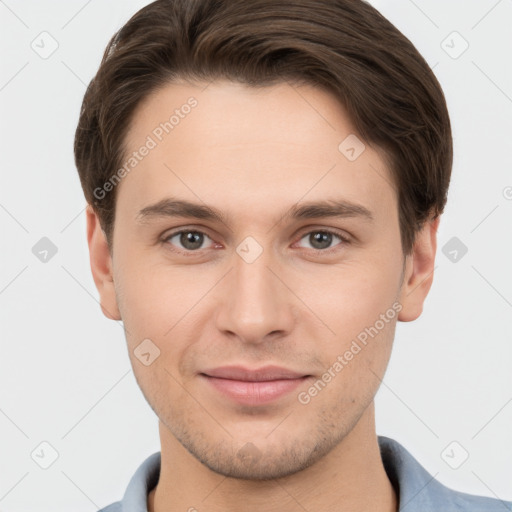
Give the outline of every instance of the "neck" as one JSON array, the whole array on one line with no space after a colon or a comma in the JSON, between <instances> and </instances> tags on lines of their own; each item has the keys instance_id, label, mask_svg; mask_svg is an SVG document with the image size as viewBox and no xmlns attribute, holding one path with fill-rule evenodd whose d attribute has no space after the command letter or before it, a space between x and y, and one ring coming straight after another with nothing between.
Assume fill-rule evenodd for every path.
<instances>
[{"instance_id":1,"label":"neck","mask_svg":"<svg viewBox=\"0 0 512 512\"><path fill-rule=\"evenodd\" d=\"M264 481L251 481L225 477L212 471L201 463L184 448L160 421L159 427L162 450L159 483L148 495L148 512L198 512L206 509L210 512L229 512L241 510L248 512L290 512L300 510L333 512L338 511L360 512L371 510L378 512L394 512L398 510L396 494L388 478L381 459L377 436L375 432L374 407L371 403L352 431L327 455L311 466L294 474L274 480Z\"/></svg>"}]
</instances>

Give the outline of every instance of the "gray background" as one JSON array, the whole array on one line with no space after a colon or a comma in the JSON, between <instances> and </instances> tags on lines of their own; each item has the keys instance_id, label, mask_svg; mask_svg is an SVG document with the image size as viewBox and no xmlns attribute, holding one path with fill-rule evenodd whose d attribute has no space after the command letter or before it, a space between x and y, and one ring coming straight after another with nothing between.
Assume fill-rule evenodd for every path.
<instances>
[{"instance_id":1,"label":"gray background","mask_svg":"<svg viewBox=\"0 0 512 512\"><path fill-rule=\"evenodd\" d=\"M73 161L72 144L82 97L98 66L107 41L146 1L27 1L0 0L1 67L0 72L0 223L1 227L0 304L0 511L93 511L121 497L134 470L150 454L159 449L157 419L145 401L131 371L121 324L103 318L90 272L85 233L84 200ZM420 320L398 326L393 357L377 398L377 431L401 441L439 481L460 490L512 500L512 342L512 159L510 150L512 133L512 0L374 0L374 4L412 40L434 70L446 94L452 118L455 142L455 165L448 207L441 223L434 284ZM43 262L34 254L43 236L51 240L58 252ZM51 466L53 449L59 455Z\"/></svg>"}]
</instances>

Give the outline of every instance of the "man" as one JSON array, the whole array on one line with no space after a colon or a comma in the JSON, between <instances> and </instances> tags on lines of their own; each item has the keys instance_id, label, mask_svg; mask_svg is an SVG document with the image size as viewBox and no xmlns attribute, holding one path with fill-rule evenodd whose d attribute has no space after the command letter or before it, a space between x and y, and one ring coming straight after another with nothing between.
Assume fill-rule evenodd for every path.
<instances>
[{"instance_id":1,"label":"man","mask_svg":"<svg viewBox=\"0 0 512 512\"><path fill-rule=\"evenodd\" d=\"M396 322L418 319L432 282L439 219L445 205L452 163L451 127L443 93L430 68L408 40L370 5L360 0L300 0L290 3L272 0L159 0L142 9L114 36L85 95L75 141L76 162L87 201L87 220L91 267L105 316L123 322L134 373L146 399L158 417L162 452L151 455L137 470L122 500L104 511L340 511L500 511L511 505L499 500L462 494L438 484L398 442L375 434L374 399L390 357Z\"/></svg>"}]
</instances>

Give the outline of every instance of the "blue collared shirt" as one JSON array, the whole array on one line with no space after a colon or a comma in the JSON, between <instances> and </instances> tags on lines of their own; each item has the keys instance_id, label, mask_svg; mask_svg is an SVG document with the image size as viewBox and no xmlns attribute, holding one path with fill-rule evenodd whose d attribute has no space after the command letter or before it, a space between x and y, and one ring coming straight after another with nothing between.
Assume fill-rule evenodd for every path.
<instances>
[{"instance_id":1,"label":"blue collared shirt","mask_svg":"<svg viewBox=\"0 0 512 512\"><path fill-rule=\"evenodd\" d=\"M382 458L386 472L396 491L399 504L399 511L410 512L512 512L512 502L491 498L471 495L452 490L435 480L403 446L392 439L379 435L378 440ZM147 458L139 467L131 479L122 500L103 508L98 512L147 512L147 500L148 494L157 484L160 472L161 452L156 452Z\"/></svg>"}]
</instances>

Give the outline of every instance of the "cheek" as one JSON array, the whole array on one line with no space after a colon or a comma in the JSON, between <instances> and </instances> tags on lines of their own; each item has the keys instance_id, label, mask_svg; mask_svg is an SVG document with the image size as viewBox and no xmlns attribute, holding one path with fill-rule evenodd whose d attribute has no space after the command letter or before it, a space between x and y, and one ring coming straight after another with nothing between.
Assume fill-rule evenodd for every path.
<instances>
[{"instance_id":1,"label":"cheek","mask_svg":"<svg viewBox=\"0 0 512 512\"><path fill-rule=\"evenodd\" d=\"M378 389L387 367L391 352L396 320L390 320L389 323L373 324L360 330L357 336L349 337L339 336L335 343L324 347L322 358L324 365L324 371L311 386L303 390L306 396L302 395L302 403L310 397L312 402L314 398L317 407L326 407L326 403L332 404L326 409L332 409L336 411L333 415L339 415L340 420L349 417L348 411L362 411L373 399Z\"/></svg>"},{"instance_id":2,"label":"cheek","mask_svg":"<svg viewBox=\"0 0 512 512\"><path fill-rule=\"evenodd\" d=\"M365 262L361 261L353 264L321 269L311 274L306 278L301 278L296 293L325 324L330 329L326 331L330 340L346 341L357 336L362 330L373 325L384 314L391 308L397 299L399 290L400 270L396 263L385 265L381 262ZM392 310L388 316L394 316Z\"/></svg>"},{"instance_id":3,"label":"cheek","mask_svg":"<svg viewBox=\"0 0 512 512\"><path fill-rule=\"evenodd\" d=\"M312 338L317 340L316 347L309 347L317 353L327 374L323 376L332 382L320 403L324 400L342 401L344 407L350 407L352 402L360 404L372 398L384 374L391 352L397 318L401 305L397 302L401 270L399 257L392 257L389 252L386 256L375 256L370 259L360 259L350 264L326 269L311 275L306 279L302 279L300 292L305 302L316 315L329 329L319 326L318 320L308 323L313 330L310 334Z\"/></svg>"},{"instance_id":4,"label":"cheek","mask_svg":"<svg viewBox=\"0 0 512 512\"><path fill-rule=\"evenodd\" d=\"M120 258L115 267L114 277L119 307L127 333L127 337L133 342L140 338L150 338L161 339L186 312L186 307L193 304L194 285L180 277L180 272L156 265L143 255L138 256L134 254L128 257Z\"/></svg>"}]
</instances>

